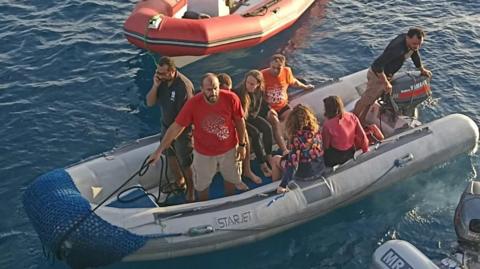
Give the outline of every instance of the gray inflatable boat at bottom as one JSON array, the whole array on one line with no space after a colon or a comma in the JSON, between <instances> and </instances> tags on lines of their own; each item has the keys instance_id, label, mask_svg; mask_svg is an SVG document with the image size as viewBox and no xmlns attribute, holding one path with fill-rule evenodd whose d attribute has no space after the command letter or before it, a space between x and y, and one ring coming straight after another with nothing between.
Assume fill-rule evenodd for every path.
<instances>
[{"instance_id":1,"label":"gray inflatable boat at bottom","mask_svg":"<svg viewBox=\"0 0 480 269\"><path fill-rule=\"evenodd\" d=\"M270 194L279 183L273 183L239 195L200 203L153 209L134 215L116 215L113 209L102 208L98 214L113 223L134 233L145 235L151 233L182 234L178 236L149 240L145 246L125 258L125 260L139 260L160 259L188 255L216 250L259 240L310 220L341 206L348 204L386 186L443 162L459 154L475 150L478 138L478 128L471 119L462 115L454 114L392 137L334 171L325 178L306 182L293 182L289 185L290 191L284 194ZM196 228L201 235L191 235Z\"/></svg>"}]
</instances>

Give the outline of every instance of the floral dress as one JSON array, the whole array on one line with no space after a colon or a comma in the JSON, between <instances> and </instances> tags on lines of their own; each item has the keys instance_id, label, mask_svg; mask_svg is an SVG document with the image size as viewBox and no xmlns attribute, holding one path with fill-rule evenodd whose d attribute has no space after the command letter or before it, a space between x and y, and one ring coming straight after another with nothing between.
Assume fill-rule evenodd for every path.
<instances>
[{"instance_id":1,"label":"floral dress","mask_svg":"<svg viewBox=\"0 0 480 269\"><path fill-rule=\"evenodd\" d=\"M303 180L313 179L322 176L325 169L323 156L322 137L320 132L314 132L309 128L305 128L297 132L289 144L290 153L281 158L284 160L284 171L280 185L280 186L285 188L291 179L305 179Z\"/></svg>"}]
</instances>

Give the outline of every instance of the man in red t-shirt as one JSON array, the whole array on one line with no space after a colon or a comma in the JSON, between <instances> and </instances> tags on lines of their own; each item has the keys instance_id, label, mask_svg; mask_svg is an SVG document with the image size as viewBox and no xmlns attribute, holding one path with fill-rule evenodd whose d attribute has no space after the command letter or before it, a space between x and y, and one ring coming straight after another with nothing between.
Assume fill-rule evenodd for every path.
<instances>
[{"instance_id":1,"label":"man in red t-shirt","mask_svg":"<svg viewBox=\"0 0 480 269\"><path fill-rule=\"evenodd\" d=\"M274 132L273 132L278 145L282 152L286 153L287 151L286 145L283 139L280 122L285 120L291 111L291 109L288 103L288 87L290 86L300 88L304 90L312 90L315 86L311 84L305 84L295 78L290 67L285 67L286 59L284 55L278 54L271 56L270 67L261 71L265 82L265 91L264 96L266 101L271 109L270 110L266 116L269 121L272 125Z\"/></svg>"},{"instance_id":2,"label":"man in red t-shirt","mask_svg":"<svg viewBox=\"0 0 480 269\"><path fill-rule=\"evenodd\" d=\"M201 92L187 101L176 118L174 123L169 127L158 148L150 157L149 161L157 162L163 151L168 148L174 139L188 126L194 124L193 136L194 140L193 177L194 188L199 192L199 200L208 200L209 186L218 169L226 181L234 184L237 189L242 190L249 189L241 179L241 162L245 157L246 133L245 128L244 113L239 99L235 93L219 89L219 81L216 75L208 73L202 77Z\"/></svg>"}]
</instances>

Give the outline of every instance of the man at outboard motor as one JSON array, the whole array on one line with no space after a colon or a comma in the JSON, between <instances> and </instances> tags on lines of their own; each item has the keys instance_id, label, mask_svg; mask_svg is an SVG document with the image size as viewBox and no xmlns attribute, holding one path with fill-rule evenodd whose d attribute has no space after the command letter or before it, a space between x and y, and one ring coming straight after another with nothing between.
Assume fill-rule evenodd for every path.
<instances>
[{"instance_id":1,"label":"man at outboard motor","mask_svg":"<svg viewBox=\"0 0 480 269\"><path fill-rule=\"evenodd\" d=\"M391 94L392 90L391 77L400 69L407 58L411 58L413 62L423 76L431 77L431 72L423 67L419 51L426 35L422 29L414 27L415 28L410 28L408 32L399 35L389 43L384 51L373 63L367 73L367 87L360 99L356 104L353 112L360 119L361 123L365 125L365 118L372 104L384 93Z\"/></svg>"}]
</instances>

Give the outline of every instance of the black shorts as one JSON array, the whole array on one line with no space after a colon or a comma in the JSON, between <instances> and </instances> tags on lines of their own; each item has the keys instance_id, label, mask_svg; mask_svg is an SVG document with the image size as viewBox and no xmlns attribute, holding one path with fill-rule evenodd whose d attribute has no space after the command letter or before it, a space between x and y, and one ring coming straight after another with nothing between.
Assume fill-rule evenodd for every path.
<instances>
[{"instance_id":1,"label":"black shorts","mask_svg":"<svg viewBox=\"0 0 480 269\"><path fill-rule=\"evenodd\" d=\"M267 116L270 109L268 106L262 106L259 112L258 116L260 116L266 119L267 119ZM283 108L278 111L277 112L279 119L283 113L292 108L287 104L287 105L283 107Z\"/></svg>"},{"instance_id":2,"label":"black shorts","mask_svg":"<svg viewBox=\"0 0 480 269\"><path fill-rule=\"evenodd\" d=\"M291 108L288 104L286 105L278 111L277 112L279 118L280 118L282 114L289 110L291 110Z\"/></svg>"},{"instance_id":3,"label":"black shorts","mask_svg":"<svg viewBox=\"0 0 480 269\"><path fill-rule=\"evenodd\" d=\"M171 147L165 151L166 156L176 156L178 161L182 167L190 167L193 161L193 149L192 136L192 132L191 128L186 128L172 143Z\"/></svg>"},{"instance_id":4,"label":"black shorts","mask_svg":"<svg viewBox=\"0 0 480 269\"><path fill-rule=\"evenodd\" d=\"M336 149L332 147L330 148L329 148L324 151L324 155L325 165L328 167L332 167L336 165L342 164L346 162L354 157L355 149L354 147L344 151Z\"/></svg>"}]
</instances>

